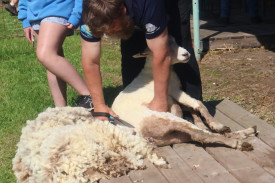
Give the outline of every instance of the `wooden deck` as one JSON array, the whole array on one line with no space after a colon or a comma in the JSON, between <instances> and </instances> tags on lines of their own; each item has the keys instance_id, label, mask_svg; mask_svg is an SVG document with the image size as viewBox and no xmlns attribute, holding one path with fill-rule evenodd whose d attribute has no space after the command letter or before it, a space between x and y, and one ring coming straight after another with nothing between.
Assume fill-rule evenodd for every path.
<instances>
[{"instance_id":1,"label":"wooden deck","mask_svg":"<svg viewBox=\"0 0 275 183\"><path fill-rule=\"evenodd\" d=\"M146 183L228 183L275 183L275 128L261 120L234 103L228 100L225 100L217 102L208 102L206 105L213 116L222 123L228 126L233 130L240 130L257 124L259 135L256 137L251 137L247 140L254 146L254 150L250 152L243 152L220 146L216 147L203 147L197 144L177 144L172 147L168 146L160 148L161 153L167 159L171 166L171 169L156 168L155 166L146 161L147 167L145 170L132 171L126 176L109 180L101 180L100 183L137 183L141 182Z\"/></svg>"}]
</instances>

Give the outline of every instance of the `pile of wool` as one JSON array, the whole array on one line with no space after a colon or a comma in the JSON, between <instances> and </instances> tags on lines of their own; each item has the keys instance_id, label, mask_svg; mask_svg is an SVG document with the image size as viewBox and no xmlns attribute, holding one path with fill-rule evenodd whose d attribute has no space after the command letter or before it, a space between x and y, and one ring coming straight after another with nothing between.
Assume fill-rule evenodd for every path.
<instances>
[{"instance_id":1,"label":"pile of wool","mask_svg":"<svg viewBox=\"0 0 275 183\"><path fill-rule=\"evenodd\" d=\"M132 169L140 169L144 168L143 161L146 157L155 164L162 165L166 163L162 158L158 158L152 151L152 148L147 141L137 134L133 135L133 129L120 126L115 126L107 121L99 121L92 117L90 111L86 109L78 107L63 107L61 108L49 108L43 112L34 120L28 120L26 127L22 128L22 133L16 154L13 160L13 168L18 182L64 182L68 183L83 182L93 182L103 178L118 177L124 175Z\"/></svg>"}]
</instances>

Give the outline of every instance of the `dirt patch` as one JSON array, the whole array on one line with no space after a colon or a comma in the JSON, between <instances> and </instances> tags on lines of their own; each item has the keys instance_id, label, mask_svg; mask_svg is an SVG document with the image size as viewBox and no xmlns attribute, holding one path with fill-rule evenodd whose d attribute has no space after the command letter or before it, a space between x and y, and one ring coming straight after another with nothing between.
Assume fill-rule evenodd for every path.
<instances>
[{"instance_id":1,"label":"dirt patch","mask_svg":"<svg viewBox=\"0 0 275 183\"><path fill-rule=\"evenodd\" d=\"M243 107L248 111L271 124L275 127L275 52L260 48L255 49L229 50L219 50L210 52L205 55L199 65L200 66L203 89L203 97L205 101L214 100L218 100L226 98L238 104Z\"/></svg>"}]
</instances>

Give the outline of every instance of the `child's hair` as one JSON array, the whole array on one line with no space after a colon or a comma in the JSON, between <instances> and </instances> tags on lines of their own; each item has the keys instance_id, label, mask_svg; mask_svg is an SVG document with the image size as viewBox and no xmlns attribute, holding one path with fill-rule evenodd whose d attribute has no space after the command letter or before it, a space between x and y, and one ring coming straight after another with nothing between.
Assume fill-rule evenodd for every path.
<instances>
[{"instance_id":1,"label":"child's hair","mask_svg":"<svg viewBox=\"0 0 275 183\"><path fill-rule=\"evenodd\" d=\"M114 20L119 18L122 17L123 13L122 12L122 8L121 8L124 3L124 0L84 0L83 3L83 18L84 22L90 29L94 37L98 37L98 38L102 37L104 33L108 30L113 21Z\"/></svg>"}]
</instances>

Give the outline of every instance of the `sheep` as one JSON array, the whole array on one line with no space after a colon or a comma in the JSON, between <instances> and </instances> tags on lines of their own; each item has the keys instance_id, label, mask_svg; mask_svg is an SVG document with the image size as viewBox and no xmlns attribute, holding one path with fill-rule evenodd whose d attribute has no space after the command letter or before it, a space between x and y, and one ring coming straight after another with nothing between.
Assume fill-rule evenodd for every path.
<instances>
[{"instance_id":1,"label":"sheep","mask_svg":"<svg viewBox=\"0 0 275 183\"><path fill-rule=\"evenodd\" d=\"M231 133L229 128L217 122L208 112L206 108L202 103L190 97L180 90L180 83L174 72L171 73L171 79L169 87L169 102L170 112L158 112L149 110L143 103L148 103L153 97L153 84L151 60L151 56L148 56L145 67L136 79L117 96L111 108L118 114L120 118L132 124L136 128L129 128L121 126L115 126L107 121L100 121L91 116L91 111L80 107L71 107L49 108L45 111L39 114L35 120L28 120L26 126L22 129L22 133L15 156L13 159L13 170L18 181L23 183L50 182L94 182L100 179L105 178L118 177L126 174L133 169L144 169L143 159L147 158L153 163L159 166L168 167L166 161L157 155L153 145L161 146L172 144L192 141L196 141L202 143L220 143L236 149L245 150L253 149L251 145L241 140L256 133L256 127L252 127L244 130ZM182 112L178 104L179 103L183 104L197 112L205 119L205 122L210 129L225 134L223 135L213 133L207 130L196 114L192 112L195 121L195 125L181 118ZM188 61L189 54L185 49L178 47L172 39L169 41L172 64Z\"/></svg>"},{"instance_id":2,"label":"sheep","mask_svg":"<svg viewBox=\"0 0 275 183\"><path fill-rule=\"evenodd\" d=\"M94 182L100 179L104 179L114 177L118 177L124 175L132 169L142 169L146 167L142 164L145 157L157 165L167 165L166 161L158 157L153 148L146 140L137 134L133 136L133 129L120 126L115 126L107 121L103 122L92 117L90 111L84 108L78 107L61 107L59 108L49 108L45 111L39 114L35 120L28 120L27 125L23 128L15 157L13 159L13 170L18 182L23 183L46 183L54 182L75 183Z\"/></svg>"},{"instance_id":3,"label":"sheep","mask_svg":"<svg viewBox=\"0 0 275 183\"><path fill-rule=\"evenodd\" d=\"M207 109L202 102L191 97L181 90L181 85L179 79L173 69L171 69L171 73L168 92L168 100L170 112L160 112L152 111L144 105L152 100L154 95L154 83L152 71L152 56L150 52L146 54L147 56L145 66L139 74L115 99L112 106L113 111L118 114L119 118L129 123L134 126L137 133L151 141L158 146L162 146L179 143L194 141L204 144L219 143L235 149L244 150L253 150L252 144L242 141L246 138L255 134L256 132L256 126L243 130L231 133L230 128L216 121L209 113ZM178 46L173 38L169 36L171 66L177 63L184 63L188 61L190 56L187 50ZM194 119L194 124L182 118L182 112L179 103L185 106L190 110ZM202 116L203 123L198 116L197 113Z\"/></svg>"}]
</instances>

